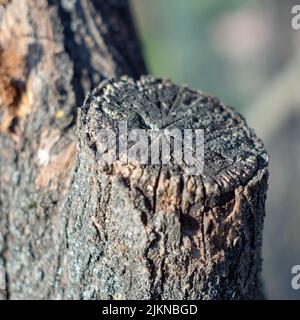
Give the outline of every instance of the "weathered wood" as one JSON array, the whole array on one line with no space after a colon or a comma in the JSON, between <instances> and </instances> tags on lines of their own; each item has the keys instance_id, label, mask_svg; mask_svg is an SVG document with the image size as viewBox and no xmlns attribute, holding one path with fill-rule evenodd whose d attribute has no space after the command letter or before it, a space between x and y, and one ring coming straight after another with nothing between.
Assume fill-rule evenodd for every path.
<instances>
[{"instance_id":1,"label":"weathered wood","mask_svg":"<svg viewBox=\"0 0 300 320\"><path fill-rule=\"evenodd\" d=\"M126 77L117 81L105 81L89 96L80 112L78 134L78 153L70 199L67 228L69 278L66 292L68 298L107 299L254 299L262 297L260 277L262 235L265 197L267 186L267 155L261 142L247 126L242 117L215 99L188 88L177 86L168 81L158 80L151 77L142 77L138 82ZM163 128L194 129L205 129L205 170L203 174L193 176L183 173L175 174L172 165L144 165L137 162L125 165L118 161L108 166L99 155L101 129L111 129L117 133L119 121L128 121L128 129L159 129Z\"/></svg>"}]
</instances>

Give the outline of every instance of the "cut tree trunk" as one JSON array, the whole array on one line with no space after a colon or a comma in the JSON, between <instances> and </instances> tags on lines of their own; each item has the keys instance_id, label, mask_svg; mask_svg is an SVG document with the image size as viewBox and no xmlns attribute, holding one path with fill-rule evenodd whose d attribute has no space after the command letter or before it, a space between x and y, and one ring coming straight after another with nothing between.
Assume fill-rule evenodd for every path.
<instances>
[{"instance_id":1,"label":"cut tree trunk","mask_svg":"<svg viewBox=\"0 0 300 320\"><path fill-rule=\"evenodd\" d=\"M213 98L188 88L175 86L170 82L142 76L146 70L127 1L93 1L13 0L6 4L7 26L1 31L1 48L0 115L0 170L0 278L1 293L4 299L252 299L262 297L260 277L262 235L267 178L267 156L263 146L239 115ZM205 169L202 175L187 175L180 165L144 165L137 163L105 165L99 156L100 129L116 129L120 120L127 120L129 129L158 129L175 127L181 129L205 129ZM77 134L76 130L77 106L82 106L79 112ZM84 96L97 86L83 104ZM117 80L102 81L112 77ZM131 77L119 78L125 74Z\"/></svg>"},{"instance_id":2,"label":"cut tree trunk","mask_svg":"<svg viewBox=\"0 0 300 320\"><path fill-rule=\"evenodd\" d=\"M267 187L267 156L263 146L240 116L217 100L191 89L174 85L169 81L157 80L149 76L136 81L129 78L104 82L89 96L80 112L78 130L78 155L74 172L74 180L69 200L70 211L67 215L68 262L69 274L67 297L78 299L253 299L262 297L260 278L261 250L265 195ZM127 165L119 158L111 163L103 160L114 156L113 143L106 155L102 129L118 132L118 126L126 121L127 133L119 130L120 139L129 136L130 129L156 130L166 128L171 132L176 129L203 129L205 133L205 168L202 175L187 172L184 164L173 158L169 164L164 162L167 154L166 146L160 153L160 164L146 164L142 157L129 158ZM136 154L147 154L157 151L157 144L151 144L155 149L145 148L146 142ZM139 139L131 137L132 141L128 141L128 151Z\"/></svg>"}]
</instances>

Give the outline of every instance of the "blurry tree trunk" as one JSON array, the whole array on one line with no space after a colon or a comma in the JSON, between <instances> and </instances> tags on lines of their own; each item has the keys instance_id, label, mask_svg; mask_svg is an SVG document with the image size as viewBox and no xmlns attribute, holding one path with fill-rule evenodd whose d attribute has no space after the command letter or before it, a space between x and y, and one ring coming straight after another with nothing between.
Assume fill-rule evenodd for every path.
<instances>
[{"instance_id":1,"label":"blurry tree trunk","mask_svg":"<svg viewBox=\"0 0 300 320\"><path fill-rule=\"evenodd\" d=\"M208 165L216 169L208 172L211 179L198 181L195 190L190 184L185 188L180 179L174 185L175 203L164 209L155 209L162 197L156 191L166 183L169 177L161 184L165 173L147 172L148 184L154 179L152 204L144 186L138 186L129 197L125 177L100 175L85 136L92 135L97 128L89 127L91 131L82 126L82 112L76 139L77 107L82 106L85 95L106 77L119 77L126 74L137 80L146 70L127 1L117 0L103 1L13 0L6 2L6 27L0 31L1 40L0 121L1 125L0 148L0 272L2 287L0 293L4 299L133 298L197 298L205 299L238 298L258 298L262 296L260 285L260 253L267 171L263 147L239 116L225 108L220 114L220 118L214 117L210 105L215 104L217 110L224 108L209 98L203 98L208 109L208 127L212 127L224 134L220 141L213 144L213 148L224 148L224 153L236 152L246 161L240 169L241 161L219 156L219 167L215 162L218 156L210 156ZM224 129L240 137L242 145L251 146L253 150L242 156L234 146L232 151ZM193 98L181 96L176 87L168 93L174 98L166 101L170 106L185 103L189 106ZM98 120L98 113L88 101L101 99L96 90L84 104ZM115 232L125 236L125 226L132 237L125 241L122 255L119 236L114 236ZM105 220L110 214L117 224L124 224L113 229ZM185 208L179 200L181 192L187 192ZM153 94L160 95L164 91L159 87L153 87ZM119 193L119 202L112 200L110 192ZM153 98L153 108L165 105ZM135 280L137 270L142 273L141 283ZM156 112L154 122L161 120L161 115ZM125 210L118 216L119 203ZM141 245L137 251L135 246L139 241ZM127 249L134 239L132 250ZM131 218L138 224L130 225ZM117 283L124 283L124 287L118 287ZM108 185L106 179L114 179Z\"/></svg>"}]
</instances>

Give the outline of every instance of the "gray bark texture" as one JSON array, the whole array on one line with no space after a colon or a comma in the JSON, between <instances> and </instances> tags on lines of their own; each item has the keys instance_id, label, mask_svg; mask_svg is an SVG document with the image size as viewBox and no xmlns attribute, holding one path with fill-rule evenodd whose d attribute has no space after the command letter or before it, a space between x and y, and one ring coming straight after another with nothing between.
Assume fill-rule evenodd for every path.
<instances>
[{"instance_id":1,"label":"gray bark texture","mask_svg":"<svg viewBox=\"0 0 300 320\"><path fill-rule=\"evenodd\" d=\"M258 299L263 297L260 278L262 235L268 172L268 158L262 143L248 127L242 117L216 99L189 88L176 86L169 81L141 75L147 72L127 1L100 1L12 0L6 2L7 27L0 31L0 129L0 298L7 299ZM129 129L205 129L205 169L202 175L187 175L181 165L170 164L145 165L134 161L125 165L117 161L112 165L105 164L100 157L101 129L117 130L119 121L127 121Z\"/></svg>"}]
</instances>

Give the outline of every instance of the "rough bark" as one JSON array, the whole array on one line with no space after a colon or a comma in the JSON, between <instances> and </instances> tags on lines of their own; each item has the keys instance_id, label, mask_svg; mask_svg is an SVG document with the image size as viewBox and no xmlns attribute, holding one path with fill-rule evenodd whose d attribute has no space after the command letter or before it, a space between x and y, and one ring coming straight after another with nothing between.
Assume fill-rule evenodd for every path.
<instances>
[{"instance_id":1,"label":"rough bark","mask_svg":"<svg viewBox=\"0 0 300 320\"><path fill-rule=\"evenodd\" d=\"M265 197L267 186L267 156L262 144L248 127L242 117L215 99L188 88L177 86L168 81L156 80L151 77L143 77L138 81L127 78L116 81L106 81L99 86L87 100L80 112L78 131L78 152L70 200L71 211L68 215L68 265L70 269L67 293L69 298L118 299L253 299L262 297L260 278L262 235ZM205 169L202 175L186 175L177 165L143 165L138 162L122 164L119 160L109 166L101 156L100 129L111 129L117 132L119 121L128 121L128 129L159 129L163 128L194 129L201 128L205 130Z\"/></svg>"},{"instance_id":2,"label":"rough bark","mask_svg":"<svg viewBox=\"0 0 300 320\"><path fill-rule=\"evenodd\" d=\"M39 0L6 1L6 26L0 33L1 47L0 111L1 132L0 137L0 193L0 273L1 279L4 284L1 293L3 298L24 299L64 298L64 263L59 252L64 246L64 227L63 214L72 176L72 169L76 154L75 139L76 115L78 106L82 105L85 96L102 78L129 74L135 78L146 71L127 1L95 1L83 0L71 1Z\"/></svg>"},{"instance_id":3,"label":"rough bark","mask_svg":"<svg viewBox=\"0 0 300 320\"><path fill-rule=\"evenodd\" d=\"M127 74L136 79L146 71L128 6L127 1L96 1L14 0L7 3L8 26L1 33L1 67L7 75L1 82L6 89L1 92L0 176L0 264L6 284L2 294L5 299L70 299L121 298L236 299L261 297L260 270L262 232L265 194L267 186L267 157L263 146L239 115L216 100L191 89L178 87L168 82L146 77L136 81L130 78L101 83L87 99L80 111L76 148L76 108L82 105L84 96L104 78ZM204 174L200 176L187 176L180 172L176 174L165 166L122 166L117 164L107 170L97 156L97 134L101 128L115 128L118 119L128 119L132 128L160 128L174 122L178 128L205 128L206 153Z\"/></svg>"}]
</instances>

